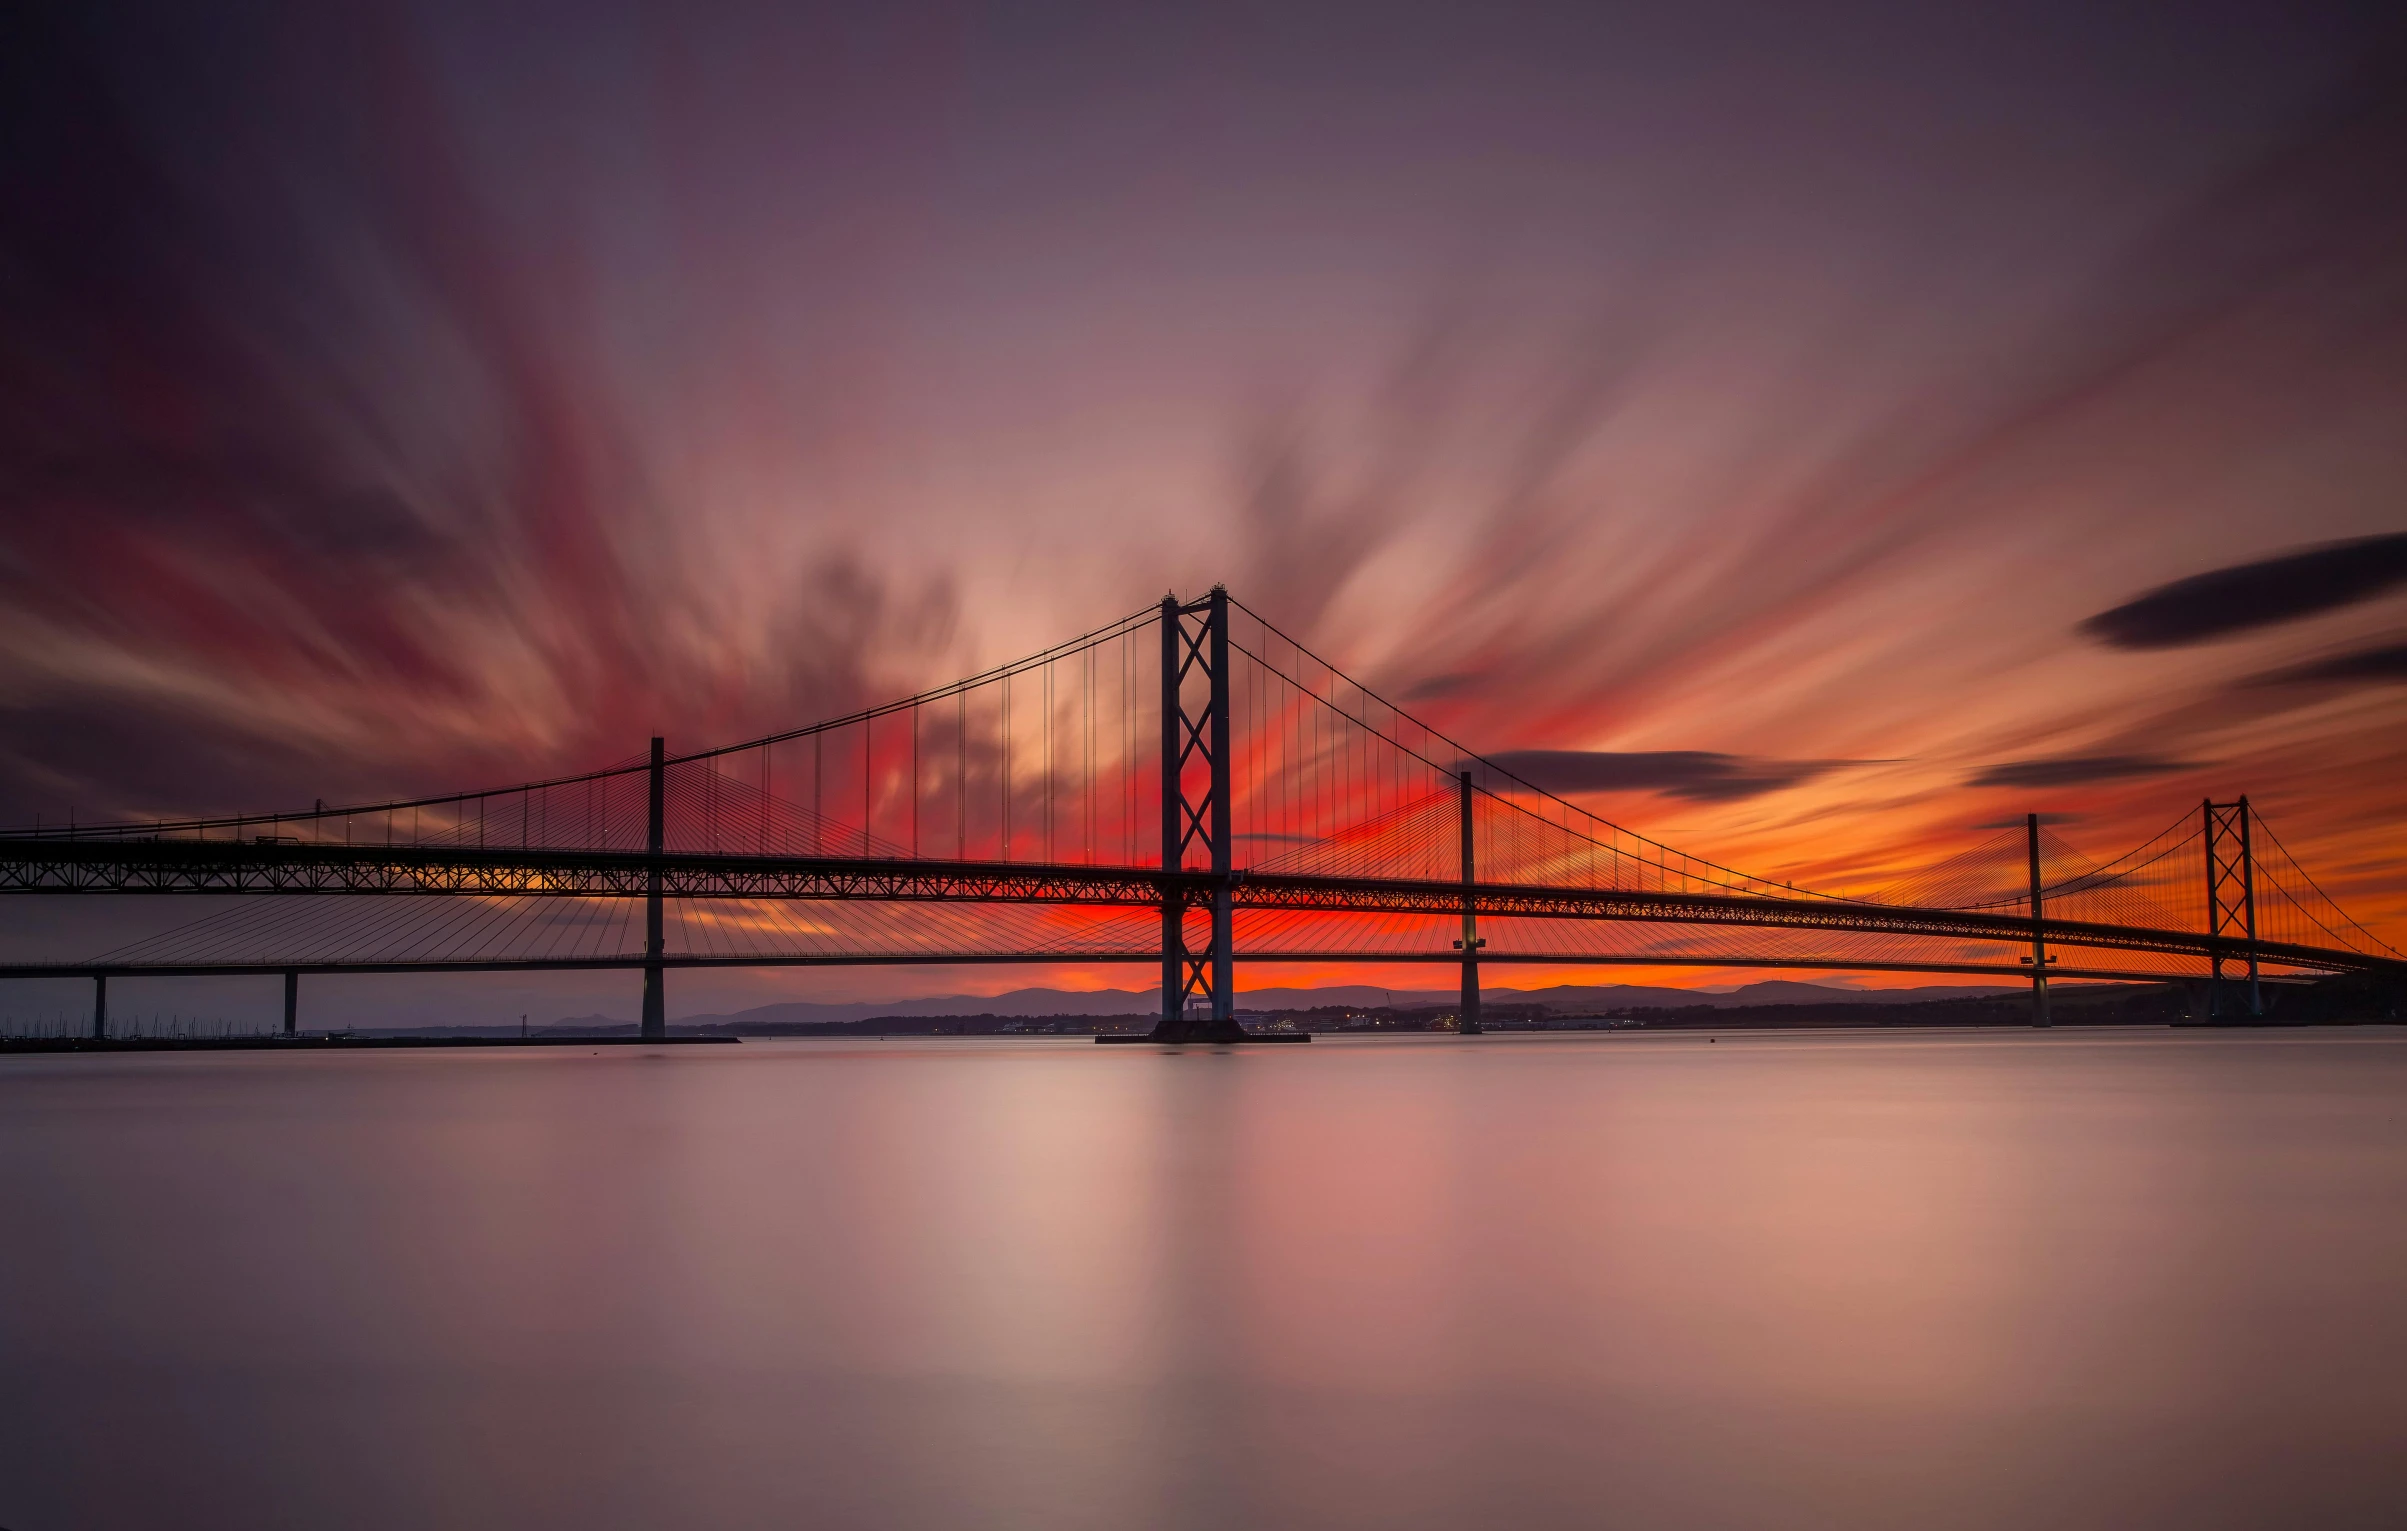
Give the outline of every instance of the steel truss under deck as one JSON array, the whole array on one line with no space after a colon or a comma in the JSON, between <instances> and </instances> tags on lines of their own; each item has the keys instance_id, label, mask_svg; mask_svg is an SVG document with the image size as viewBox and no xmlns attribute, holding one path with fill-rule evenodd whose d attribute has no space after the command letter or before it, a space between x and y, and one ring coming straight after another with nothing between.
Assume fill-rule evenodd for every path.
<instances>
[{"instance_id":1,"label":"steel truss under deck","mask_svg":"<svg viewBox=\"0 0 2407 1531\"><path fill-rule=\"evenodd\" d=\"M352 847L264 842L58 838L0 840L0 894L254 894L868 901L887 903L1052 905L1212 911L1220 931L1228 930L1222 910L1489 918L1520 918L1810 930L2028 944L2034 927L2029 917L1806 898L1579 889L1524 885L1009 863L491 848ZM2051 946L2150 953L2211 961L2233 954L2229 936L2049 919L2044 931ZM2348 951L2276 942L2254 942L2258 961L2320 972L2379 971L2407 976L2407 964ZM725 964L878 960L920 962L1010 960L1005 955L931 952L868 958L729 958ZM1306 960L1303 953L1240 954L1215 932L1213 966L1236 960ZM1048 951L1027 960L1137 960L1141 954L1081 955ZM1313 956L1408 961L1413 954L1334 951ZM1964 964L1899 964L1911 970L1985 972L1990 967ZM721 959L673 959L654 951L647 960L666 966L708 965ZM1532 959L1603 964L1611 959L1565 955ZM1429 953L1429 960L1461 961L1458 948ZM537 965L623 966L617 959ZM1512 953L1486 951L1483 961L1514 961ZM188 970L245 971L249 964ZM1189 977L1196 959L1178 950Z\"/></svg>"}]
</instances>

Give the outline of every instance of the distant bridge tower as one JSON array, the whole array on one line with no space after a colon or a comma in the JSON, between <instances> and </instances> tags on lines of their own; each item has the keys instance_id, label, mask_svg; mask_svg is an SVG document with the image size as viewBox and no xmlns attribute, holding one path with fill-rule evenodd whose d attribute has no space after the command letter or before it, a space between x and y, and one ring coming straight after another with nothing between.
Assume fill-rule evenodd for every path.
<instances>
[{"instance_id":1,"label":"distant bridge tower","mask_svg":"<svg viewBox=\"0 0 2407 1531\"><path fill-rule=\"evenodd\" d=\"M2210 972L2207 1007L2209 1020L2221 1018L2225 963L2230 956L2228 942L2236 935L2243 946L2247 969L2247 1013L2251 1018L2263 1016L2255 910L2250 806L2245 794L2232 803L2218 804L2208 798L2203 805Z\"/></svg>"},{"instance_id":2,"label":"distant bridge tower","mask_svg":"<svg viewBox=\"0 0 2407 1531\"><path fill-rule=\"evenodd\" d=\"M1157 1041L1233 1042L1245 1039L1233 1013L1233 845L1230 758L1228 596L1217 584L1203 600L1181 604L1173 594L1161 602L1162 724L1162 1019L1150 1036ZM1209 903L1209 943L1201 953L1185 950L1185 914L1190 900ZM1192 1019L1186 1014L1190 998L1203 1000L1207 1013ZM1208 869L1208 880L1198 887L1189 872ZM1198 691L1200 705L1190 706L1190 693Z\"/></svg>"},{"instance_id":3,"label":"distant bridge tower","mask_svg":"<svg viewBox=\"0 0 2407 1531\"><path fill-rule=\"evenodd\" d=\"M2032 812L2027 817L2028 871L2028 893L2032 923L2032 955L2027 959L2032 965L2032 1023L2034 1027L2047 1028L2052 1026L2046 968L2052 960L2046 950L2044 919L2044 886L2042 872L2039 813Z\"/></svg>"}]
</instances>

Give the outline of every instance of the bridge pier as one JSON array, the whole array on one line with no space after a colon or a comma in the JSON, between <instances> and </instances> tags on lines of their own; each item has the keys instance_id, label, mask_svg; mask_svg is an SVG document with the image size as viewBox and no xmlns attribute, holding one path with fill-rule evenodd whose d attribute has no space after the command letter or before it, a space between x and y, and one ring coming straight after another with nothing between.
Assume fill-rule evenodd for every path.
<instances>
[{"instance_id":1,"label":"bridge pier","mask_svg":"<svg viewBox=\"0 0 2407 1531\"><path fill-rule=\"evenodd\" d=\"M282 1034L287 1037L297 1036L297 1024L299 981L300 976L297 970L287 970L283 975L283 1011Z\"/></svg>"},{"instance_id":2,"label":"bridge pier","mask_svg":"<svg viewBox=\"0 0 2407 1531\"><path fill-rule=\"evenodd\" d=\"M105 1039L107 1034L107 979L105 974L94 974L95 992L92 1034L94 1040Z\"/></svg>"}]
</instances>

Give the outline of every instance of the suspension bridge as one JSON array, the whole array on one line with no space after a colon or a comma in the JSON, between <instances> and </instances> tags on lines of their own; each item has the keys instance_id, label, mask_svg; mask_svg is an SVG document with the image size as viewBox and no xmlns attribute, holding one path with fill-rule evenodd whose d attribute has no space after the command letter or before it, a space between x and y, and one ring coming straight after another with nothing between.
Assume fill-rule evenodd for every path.
<instances>
[{"instance_id":1,"label":"suspension bridge","mask_svg":"<svg viewBox=\"0 0 2407 1531\"><path fill-rule=\"evenodd\" d=\"M2088 860L2036 816L1873 894L1816 892L1686 854L1596 815L1426 726L1217 588L1198 600L1173 598L1043 652L923 694L769 736L688 753L648 752L578 775L429 798L225 817L0 831L0 893L208 897L211 911L162 933L100 954L0 966L0 977L90 978L95 1035L106 1035L110 977L283 974L286 1032L294 1031L304 974L619 968L643 973L642 1034L665 1035L667 973L673 968L1006 963L1160 965L1162 1041L1237 1041L1235 964L1415 961L1459 967L1462 1032L1480 1030L1480 968L1508 964L1910 972L2027 978L2043 1025L2050 978L2178 981L2199 987L2210 1017L2261 1015L2268 986L2360 973L2407 982L2407 957L2341 911L2242 800L2204 803L2109 862Z\"/></svg>"}]
</instances>

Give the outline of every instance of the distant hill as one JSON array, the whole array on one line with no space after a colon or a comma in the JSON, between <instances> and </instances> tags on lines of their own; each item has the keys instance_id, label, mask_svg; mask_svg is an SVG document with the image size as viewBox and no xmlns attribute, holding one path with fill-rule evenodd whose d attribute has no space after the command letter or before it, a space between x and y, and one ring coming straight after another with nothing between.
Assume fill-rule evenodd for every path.
<instances>
[{"instance_id":1,"label":"distant hill","mask_svg":"<svg viewBox=\"0 0 2407 1531\"><path fill-rule=\"evenodd\" d=\"M1493 1030L1618 1028L1743 1030L1824 1027L2021 1026L2031 1018L2026 985L1945 985L1870 991L1776 979L1718 992L1635 985L1483 989ZM1153 1023L1155 998L1151 990L1073 991L1026 989L996 997L962 996L842 1005L804 1002L759 1006L730 1015L678 1017L672 1030L756 1036L976 1036L1144 1031ZM1382 990L1364 985L1249 991L1241 1011L1283 1013L1295 1024L1320 1032L1450 1029L1457 995L1445 990ZM2053 985L2057 1025L2177 1025L2205 1023L2194 985L2094 982ZM2265 1025L2397 1023L2407 997L2365 974L2267 985ZM535 1029L554 1034L632 1034L634 1022L598 1014L566 1018ZM438 1029L459 1034L504 1036L516 1026L462 1025ZM431 1028L359 1028L360 1035L422 1034Z\"/></svg>"},{"instance_id":2,"label":"distant hill","mask_svg":"<svg viewBox=\"0 0 2407 1531\"><path fill-rule=\"evenodd\" d=\"M1158 989L1071 990L1028 988L997 995L950 995L886 1001L836 1002L788 1001L738 1011L675 1017L677 1026L839 1025L888 1017L998 1016L1009 1017L1151 1014L1159 1008ZM1905 1004L2023 992L2022 987L1937 985L1897 989L1858 989L1788 980L1766 980L1721 992L1646 985L1561 985L1532 989L1482 987L1483 1001L1498 1004L1541 1004L1554 1011L1575 1014L1636 1007L1751 1007L1842 1002L1862 1004ZM1240 992L1237 1006L1243 1010L1303 1010L1332 1006L1409 1008L1452 1004L1459 996L1455 989L1389 990L1362 984L1320 987L1281 987ZM627 1019L596 1014L555 1020L554 1027L584 1029L627 1024Z\"/></svg>"},{"instance_id":3,"label":"distant hill","mask_svg":"<svg viewBox=\"0 0 2407 1531\"><path fill-rule=\"evenodd\" d=\"M2026 985L1933 985L1887 989L1860 989L1790 980L1765 980L1724 991L1704 991L1658 986L1624 985L1582 986L1562 985L1536 989L1481 988L1483 1001L1544 1004L1556 1011L1709 1005L1718 1008L1742 1008L1796 1004L1912 1004L2026 992ZM1419 1003L1449 1003L1460 997L1450 989Z\"/></svg>"}]
</instances>

